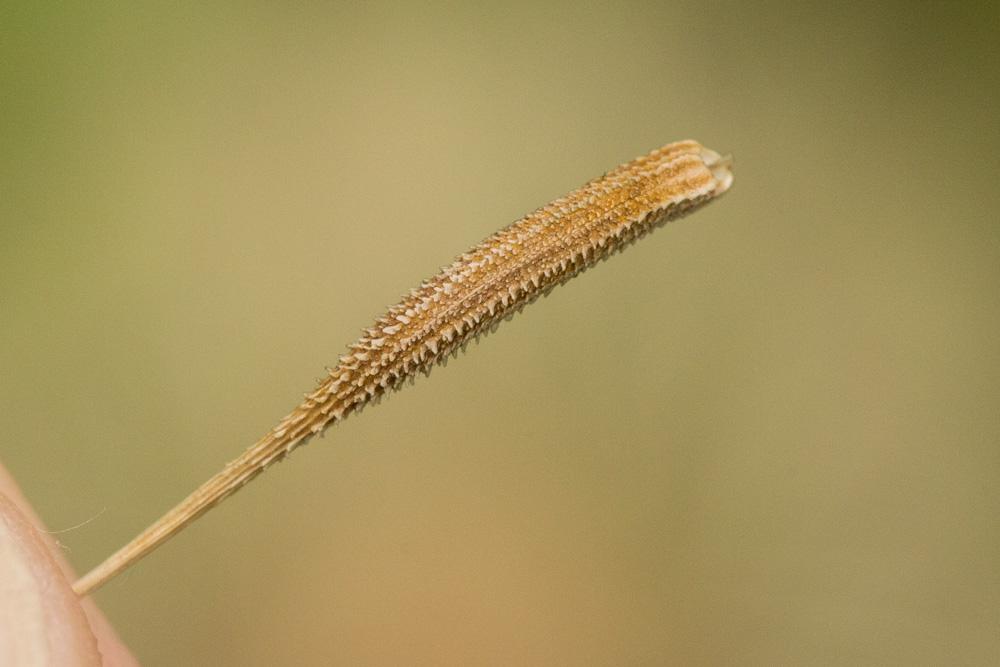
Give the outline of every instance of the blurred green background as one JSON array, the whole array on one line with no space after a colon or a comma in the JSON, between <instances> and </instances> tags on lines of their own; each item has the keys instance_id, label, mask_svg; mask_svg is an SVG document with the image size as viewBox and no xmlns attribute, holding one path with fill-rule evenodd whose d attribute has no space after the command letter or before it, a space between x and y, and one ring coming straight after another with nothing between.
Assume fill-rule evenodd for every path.
<instances>
[{"instance_id":1,"label":"blurred green background","mask_svg":"<svg viewBox=\"0 0 1000 667\"><path fill-rule=\"evenodd\" d=\"M149 665L514 664L988 665L1000 663L1000 193L1000 14L995 3L891 3L848 12L835 3L720 3L329 6L325 3L172 3L140 8L121 3L20 3L0 8L0 418L5 436L0 454L48 523L59 537L80 572L97 563L249 445L299 400L364 326L402 292L499 227L623 161L673 140L691 137L736 158L734 189L725 198L554 292L451 365L317 439L95 596L140 659Z\"/></svg>"}]
</instances>

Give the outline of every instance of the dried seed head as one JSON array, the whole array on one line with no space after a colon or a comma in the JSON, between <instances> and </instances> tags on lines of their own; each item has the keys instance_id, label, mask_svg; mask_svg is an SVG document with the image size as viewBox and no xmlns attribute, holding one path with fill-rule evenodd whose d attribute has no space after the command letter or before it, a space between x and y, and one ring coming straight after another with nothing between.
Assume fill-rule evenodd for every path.
<instances>
[{"instance_id":1,"label":"dried seed head","mask_svg":"<svg viewBox=\"0 0 1000 667\"><path fill-rule=\"evenodd\" d=\"M732 185L731 161L691 140L670 144L620 166L500 230L458 258L434 277L424 281L362 334L314 391L273 430L165 515L73 586L79 595L91 592L147 553L317 433L421 373L429 373L435 363L444 363L481 332L489 331L551 289L630 244L660 224L680 216L725 193Z\"/></svg>"}]
</instances>

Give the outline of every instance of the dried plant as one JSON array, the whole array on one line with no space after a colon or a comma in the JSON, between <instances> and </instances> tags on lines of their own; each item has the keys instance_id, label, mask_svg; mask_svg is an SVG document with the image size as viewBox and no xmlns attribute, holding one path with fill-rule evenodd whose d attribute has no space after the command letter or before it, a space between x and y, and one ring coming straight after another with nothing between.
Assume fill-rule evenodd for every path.
<instances>
[{"instance_id":1,"label":"dried plant","mask_svg":"<svg viewBox=\"0 0 1000 667\"><path fill-rule=\"evenodd\" d=\"M415 289L368 328L302 403L248 450L73 586L80 596L93 591L159 545L316 434L367 405L465 347L467 343L555 287L620 250L658 226L691 211L726 192L732 183L731 161L691 140L673 143L620 166L492 235Z\"/></svg>"}]
</instances>

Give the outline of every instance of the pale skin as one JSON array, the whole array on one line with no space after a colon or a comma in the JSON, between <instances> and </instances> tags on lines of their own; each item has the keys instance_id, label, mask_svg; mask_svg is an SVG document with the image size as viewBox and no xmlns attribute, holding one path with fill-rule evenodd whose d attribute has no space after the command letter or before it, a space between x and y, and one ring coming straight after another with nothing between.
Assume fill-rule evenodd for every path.
<instances>
[{"instance_id":1,"label":"pale skin","mask_svg":"<svg viewBox=\"0 0 1000 667\"><path fill-rule=\"evenodd\" d=\"M78 597L70 587L75 576L53 534L47 531L10 474L0 464L0 665L27 665L128 667L139 665L92 599Z\"/></svg>"}]
</instances>

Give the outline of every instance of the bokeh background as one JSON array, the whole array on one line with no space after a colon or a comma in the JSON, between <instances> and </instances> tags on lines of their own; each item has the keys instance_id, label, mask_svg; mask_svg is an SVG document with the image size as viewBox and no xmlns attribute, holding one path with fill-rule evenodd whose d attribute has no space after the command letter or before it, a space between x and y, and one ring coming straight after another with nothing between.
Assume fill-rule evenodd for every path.
<instances>
[{"instance_id":1,"label":"bokeh background","mask_svg":"<svg viewBox=\"0 0 1000 667\"><path fill-rule=\"evenodd\" d=\"M990 665L1000 663L1000 194L1000 14L995 3L890 3L849 10L836 3L411 4L330 6L326 3L13 3L0 8L0 453L81 572L97 563L255 440L293 405L382 307L488 233L626 159L689 136L736 158L736 186L726 197L554 292L442 370L312 442L95 596L139 658L149 665L492 664Z\"/></svg>"}]
</instances>

